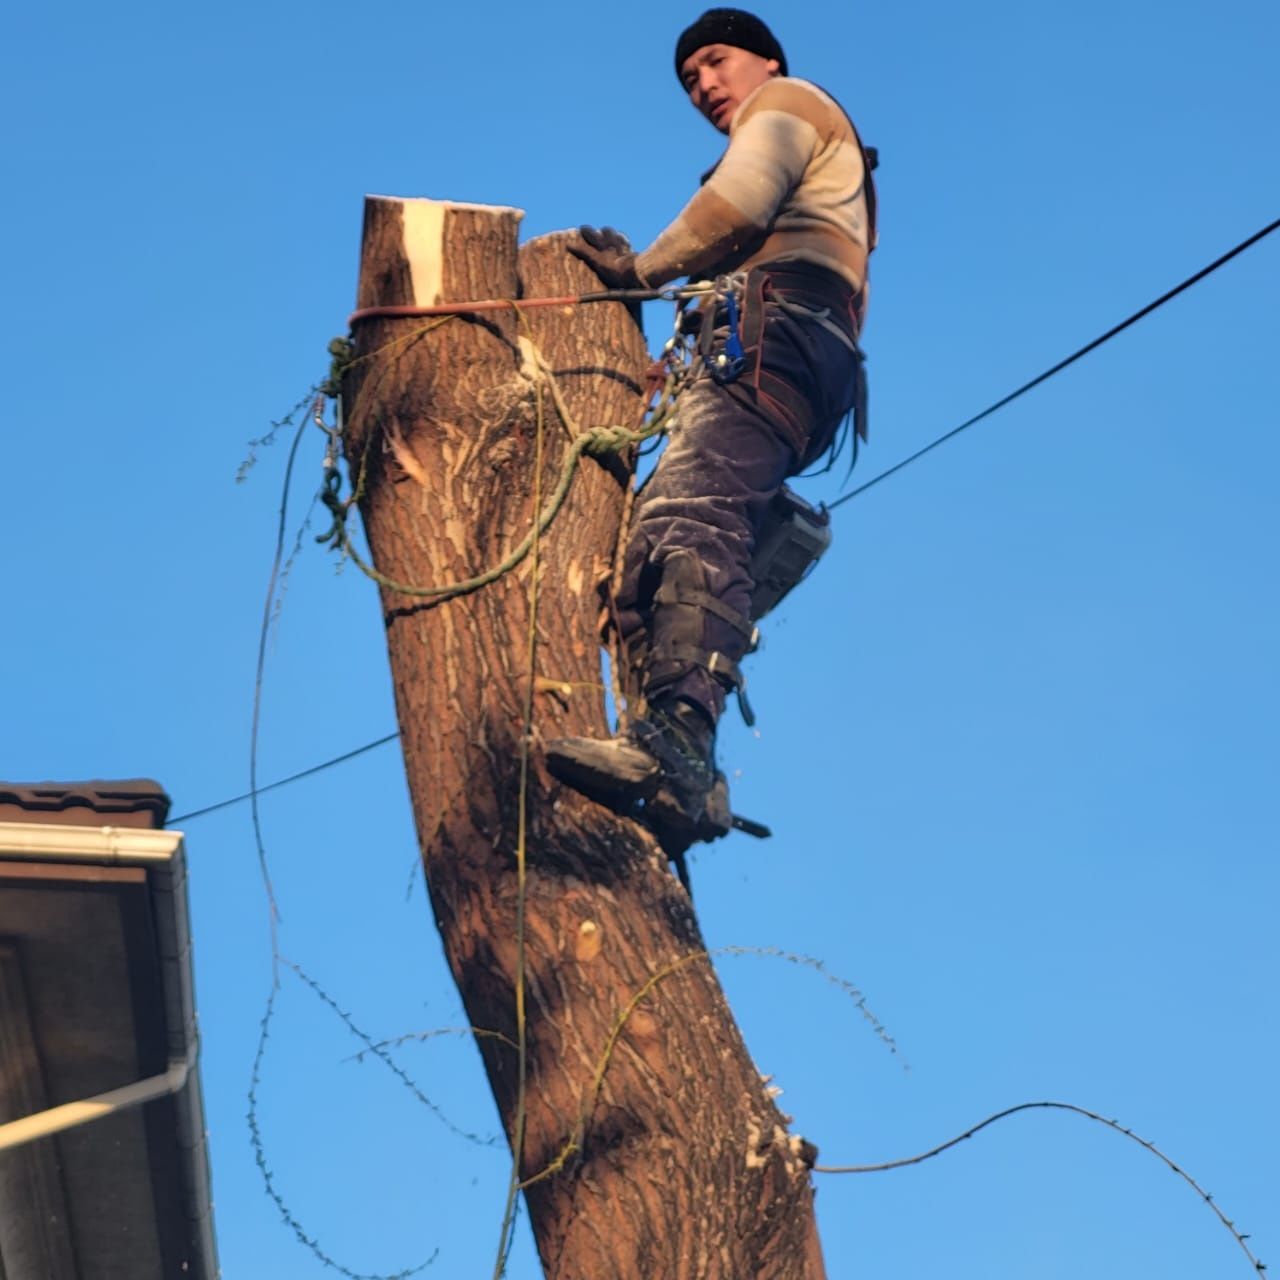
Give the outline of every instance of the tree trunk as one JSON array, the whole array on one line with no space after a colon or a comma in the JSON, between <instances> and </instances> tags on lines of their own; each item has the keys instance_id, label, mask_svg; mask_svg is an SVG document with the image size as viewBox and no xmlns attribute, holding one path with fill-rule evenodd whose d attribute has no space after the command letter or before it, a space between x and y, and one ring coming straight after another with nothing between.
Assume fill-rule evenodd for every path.
<instances>
[{"instance_id":1,"label":"tree trunk","mask_svg":"<svg viewBox=\"0 0 1280 1280\"><path fill-rule=\"evenodd\" d=\"M534 661L530 670L532 556L483 589L437 602L381 588L404 756L430 896L448 960L473 1026L489 1032L477 1041L509 1139L517 1143L520 1021L517 1009L521 750L528 697L533 707L527 779L523 957L527 1070L520 1175L545 1274L558 1280L718 1277L822 1278L809 1172L814 1150L786 1129L742 1042L705 950L689 901L650 833L550 780L542 764L542 743L561 734L607 734L598 639L599 582L610 570L626 487L626 465L581 458L568 500L539 544ZM347 463L362 485L360 505L376 569L396 583L436 585L468 578L497 563L526 536L560 473L571 429L638 423L647 358L640 329L622 304L465 314L442 323L420 318L376 318L360 323L344 386ZM565 234L541 237L517 251L518 210L370 197L366 209L358 307L573 294L600 288L592 272L565 252ZM534 479L538 436L534 386L520 336L530 337L551 368L575 426L561 420L546 394L542 476Z\"/></svg>"}]
</instances>

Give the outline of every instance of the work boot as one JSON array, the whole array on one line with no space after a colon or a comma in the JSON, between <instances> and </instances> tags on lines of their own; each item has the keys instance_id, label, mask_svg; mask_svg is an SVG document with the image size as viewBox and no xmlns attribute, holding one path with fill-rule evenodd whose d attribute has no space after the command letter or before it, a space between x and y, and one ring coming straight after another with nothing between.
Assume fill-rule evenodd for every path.
<instances>
[{"instance_id":1,"label":"work boot","mask_svg":"<svg viewBox=\"0 0 1280 1280\"><path fill-rule=\"evenodd\" d=\"M665 849L673 856L697 841L711 841L728 834L735 822L730 809L727 781L723 773L714 770L710 786L695 792L663 782L653 798L645 804L642 817L658 836Z\"/></svg>"},{"instance_id":2,"label":"work boot","mask_svg":"<svg viewBox=\"0 0 1280 1280\"><path fill-rule=\"evenodd\" d=\"M607 740L573 737L554 741L547 747L547 765L553 775L587 795L619 809L634 806L635 815L650 825L665 843L668 836L683 847L696 840L709 840L728 833L731 823L726 782L714 764L714 724L700 708L682 698L652 702L645 718L635 720L624 733Z\"/></svg>"}]
</instances>

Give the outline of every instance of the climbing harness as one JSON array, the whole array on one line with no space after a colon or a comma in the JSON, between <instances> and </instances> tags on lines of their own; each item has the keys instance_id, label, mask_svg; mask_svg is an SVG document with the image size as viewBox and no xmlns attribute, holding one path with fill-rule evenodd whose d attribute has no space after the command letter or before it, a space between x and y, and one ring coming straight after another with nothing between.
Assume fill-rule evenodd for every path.
<instances>
[{"instance_id":1,"label":"climbing harness","mask_svg":"<svg viewBox=\"0 0 1280 1280\"><path fill-rule=\"evenodd\" d=\"M720 386L729 386L747 374L757 380L766 303L803 322L814 323L837 338L857 361L852 416L856 440L867 435L867 400L864 355L856 339L861 299L842 288L829 286L804 265L726 274L708 283L699 312L686 311L687 298L677 304L674 333L663 352L686 348L696 332L696 353L709 376ZM749 572L755 584L748 618L739 620L745 625L759 621L810 573L833 540L827 508L810 506L785 484L765 511ZM808 414L800 394L781 379L772 379L766 393L794 417ZM714 675L745 699L737 663L717 654ZM753 290L752 308L744 320L743 299ZM750 653L759 637L753 630ZM681 603L695 603L686 592ZM751 724L749 704L743 716ZM744 345L744 328L751 330ZM832 317L843 314L844 324Z\"/></svg>"}]
</instances>

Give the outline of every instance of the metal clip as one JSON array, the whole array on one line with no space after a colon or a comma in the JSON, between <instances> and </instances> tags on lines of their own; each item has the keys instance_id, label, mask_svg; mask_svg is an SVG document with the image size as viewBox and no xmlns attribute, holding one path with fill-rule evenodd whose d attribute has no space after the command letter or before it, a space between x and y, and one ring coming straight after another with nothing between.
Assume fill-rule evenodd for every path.
<instances>
[{"instance_id":1,"label":"metal clip","mask_svg":"<svg viewBox=\"0 0 1280 1280\"><path fill-rule=\"evenodd\" d=\"M706 663L706 669L710 675L734 690L742 718L749 728L756 724L756 718L746 694L746 682L739 665L718 651L712 651Z\"/></svg>"},{"instance_id":2,"label":"metal clip","mask_svg":"<svg viewBox=\"0 0 1280 1280\"><path fill-rule=\"evenodd\" d=\"M719 385L727 385L735 381L742 373L745 367L745 353L740 336L739 313L736 293L732 286L725 291L724 296L728 326L728 332L723 348L714 354L707 364L711 377Z\"/></svg>"}]
</instances>

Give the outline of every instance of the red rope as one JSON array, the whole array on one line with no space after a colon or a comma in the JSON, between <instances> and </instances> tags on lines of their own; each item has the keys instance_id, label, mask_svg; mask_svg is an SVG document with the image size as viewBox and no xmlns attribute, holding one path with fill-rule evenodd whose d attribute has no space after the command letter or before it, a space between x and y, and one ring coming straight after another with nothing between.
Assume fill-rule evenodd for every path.
<instances>
[{"instance_id":1,"label":"red rope","mask_svg":"<svg viewBox=\"0 0 1280 1280\"><path fill-rule=\"evenodd\" d=\"M556 298L539 298L523 300L505 300L495 299L458 303L423 306L396 305L371 307L355 310L348 318L348 325L352 327L363 321L376 318L426 317L485 312L523 307L558 305L565 306L575 304L581 300L579 296L565 296Z\"/></svg>"},{"instance_id":2,"label":"red rope","mask_svg":"<svg viewBox=\"0 0 1280 1280\"><path fill-rule=\"evenodd\" d=\"M348 318L349 327L373 318L414 318L489 312L520 307L570 306L600 302L627 302L657 300L670 300L686 294L697 295L706 290L686 287L680 288L642 289L623 289L554 297L518 299L493 299L422 306L398 305L369 307L356 310Z\"/></svg>"}]
</instances>

